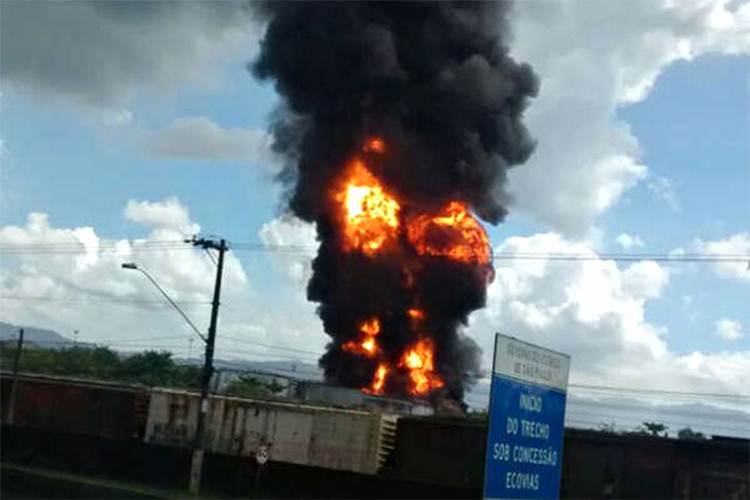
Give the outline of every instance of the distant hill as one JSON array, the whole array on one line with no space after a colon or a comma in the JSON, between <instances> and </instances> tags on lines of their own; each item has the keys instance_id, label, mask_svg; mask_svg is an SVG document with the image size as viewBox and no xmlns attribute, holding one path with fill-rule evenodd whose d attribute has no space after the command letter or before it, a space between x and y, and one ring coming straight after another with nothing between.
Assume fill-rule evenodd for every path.
<instances>
[{"instance_id":1,"label":"distant hill","mask_svg":"<svg viewBox=\"0 0 750 500\"><path fill-rule=\"evenodd\" d=\"M32 344L41 347L59 349L75 345L74 341L62 335L56 331L26 326L21 326L3 322L0 322L0 341L12 341L17 340L20 328L24 328L24 343L28 345ZM89 345L82 343L78 343L78 345Z\"/></svg>"}]
</instances>

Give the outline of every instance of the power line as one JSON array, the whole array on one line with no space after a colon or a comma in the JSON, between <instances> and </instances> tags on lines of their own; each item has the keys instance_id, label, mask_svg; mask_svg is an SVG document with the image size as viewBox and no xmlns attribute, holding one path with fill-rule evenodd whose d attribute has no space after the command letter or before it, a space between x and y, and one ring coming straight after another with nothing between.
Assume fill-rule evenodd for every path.
<instances>
[{"instance_id":1,"label":"power line","mask_svg":"<svg viewBox=\"0 0 750 500\"><path fill-rule=\"evenodd\" d=\"M92 345L96 346L106 344L112 345L117 344L148 341L158 340L187 339L189 335L184 335L182 336L167 336L147 337L135 338L113 339L97 339L93 341L87 341L83 340L78 342L80 345L87 346ZM71 340L60 341L50 340L38 340L36 341L27 339L27 342L32 343L62 345L75 343Z\"/></svg>"},{"instance_id":2,"label":"power line","mask_svg":"<svg viewBox=\"0 0 750 500\"><path fill-rule=\"evenodd\" d=\"M571 383L567 385L573 389L579 389L586 391L623 394L624 393L654 395L676 398L693 398L741 400L750 400L750 395L746 394L718 393L668 390L625 387L603 386L584 384ZM221 340L225 339L266 348L302 354L308 354L319 357L325 353L302 349L279 345L264 343L232 336L222 335ZM174 336L170 337L145 337L138 339L100 339L88 343L110 343L137 342L143 340L185 339L187 336ZM263 356L276 356L279 360L281 355L259 351L246 350L227 347L230 351ZM608 406L628 407L628 405L601 401L596 404ZM297 361L303 361L317 363L317 359L305 358L288 358Z\"/></svg>"},{"instance_id":3,"label":"power line","mask_svg":"<svg viewBox=\"0 0 750 500\"><path fill-rule=\"evenodd\" d=\"M208 248L204 248L205 253L215 266L219 265L218 264L216 260Z\"/></svg>"},{"instance_id":4,"label":"power line","mask_svg":"<svg viewBox=\"0 0 750 500\"><path fill-rule=\"evenodd\" d=\"M93 253L105 251L111 251L126 252L141 250L165 250L182 248L191 249L183 241L179 240L136 241L128 241L128 246L124 247L121 241L99 242L95 248L90 248L79 242L37 243L32 243L14 244L10 243L0 244L0 253L12 253L45 252L45 251L54 252Z\"/></svg>"},{"instance_id":5,"label":"power line","mask_svg":"<svg viewBox=\"0 0 750 500\"><path fill-rule=\"evenodd\" d=\"M634 388L606 386L601 386L582 384L576 384L570 383L569 387L594 391L615 392L620 393L624 392L653 394L660 395L667 395L691 397L729 398L736 399L746 399L750 400L750 395L740 394L716 393L692 392L655 389Z\"/></svg>"},{"instance_id":6,"label":"power line","mask_svg":"<svg viewBox=\"0 0 750 500\"><path fill-rule=\"evenodd\" d=\"M84 296L78 297L31 296L15 295L13 296L0 296L0 300L36 301L83 303L101 303L124 304L128 305L137 304L170 305L162 300L122 299L99 297L85 298ZM176 303L184 305L210 305L211 301L175 301Z\"/></svg>"},{"instance_id":7,"label":"power line","mask_svg":"<svg viewBox=\"0 0 750 500\"><path fill-rule=\"evenodd\" d=\"M323 353L319 352L289 347L276 345L253 341L225 335L223 335L222 339L232 340L243 343L251 344L263 347L274 349L300 353L305 354L311 354L319 357L323 355Z\"/></svg>"},{"instance_id":8,"label":"power line","mask_svg":"<svg viewBox=\"0 0 750 500\"><path fill-rule=\"evenodd\" d=\"M319 372L315 372L311 370L303 370L299 369L295 370L282 368L270 367L263 367L262 371L277 375L280 373L284 373L289 374L290 378L294 378L295 375L308 375L315 376L319 378L323 376L323 373Z\"/></svg>"},{"instance_id":9,"label":"power line","mask_svg":"<svg viewBox=\"0 0 750 500\"><path fill-rule=\"evenodd\" d=\"M312 364L316 362L314 360L297 358L293 357L281 356L271 353L265 353L256 351L252 351L232 348L231 350L224 350L226 356L227 351L230 353L234 354L234 353L246 355L257 356L268 358L271 358L267 361L283 361L288 362L307 363Z\"/></svg>"},{"instance_id":10,"label":"power line","mask_svg":"<svg viewBox=\"0 0 750 500\"><path fill-rule=\"evenodd\" d=\"M734 426L700 422L713 418L709 415L703 416L680 415L675 419L666 412L658 415L651 414L642 410L640 416L627 416L584 411L580 411L568 405L566 409L569 412L571 420L587 418L599 418L619 421L623 421L639 425L646 421L656 420L676 426L682 426L687 427L693 425L702 425L706 427L710 426L717 429L734 430ZM602 421L607 422L607 420Z\"/></svg>"},{"instance_id":11,"label":"power line","mask_svg":"<svg viewBox=\"0 0 750 500\"><path fill-rule=\"evenodd\" d=\"M569 387L596 391L621 393L626 392L641 394L709 399L721 399L750 400L750 396L741 394L713 393L706 393L633 388L587 385L589 384L569 384ZM186 336L164 336L160 337L149 337L118 339L99 339L95 342L86 342L85 345L99 346L105 344L109 346L129 347L144 349L161 349L180 350L180 354L184 354L185 346L169 344L137 343L145 341L186 340ZM702 419L715 418L709 415L702 415L697 412L684 411L678 408L656 407L652 409L658 418L669 419L670 423L677 425L682 423L671 419L671 416L675 416ZM273 353L244 349L233 348L225 349L233 353L270 358L274 360L315 364L317 360L306 358L286 357ZM322 376L321 372L301 369L296 370L274 367L263 367L266 371L286 373L292 375L312 375L318 377ZM311 351L249 341L232 337L223 337L228 339L270 348L318 355L318 353ZM624 410L643 411L644 408L624 403L597 401L596 405L617 410ZM610 418L615 418L615 416L588 411L576 407L577 403L572 401L570 413L579 413ZM639 420L639 417L628 417L621 414L616 416L619 419ZM50 341L39 343L50 344L69 344L73 342ZM724 426L710 425L719 429Z\"/></svg>"},{"instance_id":12,"label":"power line","mask_svg":"<svg viewBox=\"0 0 750 500\"><path fill-rule=\"evenodd\" d=\"M565 423L566 427L575 427L589 429L598 429L604 426L608 426L614 424L614 430L630 432L644 430L640 425L627 425L614 422L596 421L584 419L570 419L566 418ZM742 434L747 434L746 430L740 427L728 427L697 424L676 424L677 427L683 426L686 427L697 427L704 430L710 434L722 434L727 431ZM716 430L720 430L720 432L713 432Z\"/></svg>"},{"instance_id":13,"label":"power line","mask_svg":"<svg viewBox=\"0 0 750 500\"><path fill-rule=\"evenodd\" d=\"M728 253L635 253L629 254L625 253L541 252L497 252L492 257L494 261L513 260L578 261L615 261L632 262L636 261L679 262L712 262L743 263L750 262L750 254ZM119 242L103 242L96 248L86 248L81 244L74 243L28 244L0 244L0 254L71 254L121 252L123 248ZM288 244L273 244L246 242L238 242L230 244L232 251L247 251L311 255L318 247ZM186 250L193 249L180 240L162 240L164 241L140 242L136 245L128 247L127 252ZM214 260L213 256L209 254L210 259Z\"/></svg>"}]
</instances>

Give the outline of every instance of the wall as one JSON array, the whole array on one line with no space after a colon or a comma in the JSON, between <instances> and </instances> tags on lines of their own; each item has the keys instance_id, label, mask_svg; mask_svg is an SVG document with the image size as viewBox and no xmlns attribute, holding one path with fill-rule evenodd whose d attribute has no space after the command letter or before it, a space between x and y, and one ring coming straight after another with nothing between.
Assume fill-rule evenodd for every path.
<instances>
[{"instance_id":1,"label":"wall","mask_svg":"<svg viewBox=\"0 0 750 500\"><path fill-rule=\"evenodd\" d=\"M253 456L261 445L270 446L271 460L303 465L373 474L378 470L382 433L383 415L357 411L344 410L286 403L213 396L209 407L207 447L211 452L248 457ZM145 443L178 446L190 446L195 431L199 401L198 395L180 391L153 389L144 438Z\"/></svg>"}]
</instances>

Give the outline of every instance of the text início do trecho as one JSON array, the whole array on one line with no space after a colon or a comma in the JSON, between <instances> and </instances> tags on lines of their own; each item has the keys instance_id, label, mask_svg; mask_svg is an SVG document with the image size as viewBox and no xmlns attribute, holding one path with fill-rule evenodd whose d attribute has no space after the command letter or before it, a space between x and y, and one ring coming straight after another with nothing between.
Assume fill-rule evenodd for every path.
<instances>
[{"instance_id":1,"label":"text in\u00edcio do trecho","mask_svg":"<svg viewBox=\"0 0 750 500\"><path fill-rule=\"evenodd\" d=\"M558 451L550 446L532 446L495 442L492 449L492 458L496 461L554 467L558 465ZM547 441L550 436L550 424L526 418L518 418L509 416L506 420L506 435ZM505 485L507 489L516 489L539 490L539 474L524 472L508 471L505 476ZM519 398L519 409L531 413L541 413L543 405L543 399L537 395L522 393Z\"/></svg>"}]
</instances>

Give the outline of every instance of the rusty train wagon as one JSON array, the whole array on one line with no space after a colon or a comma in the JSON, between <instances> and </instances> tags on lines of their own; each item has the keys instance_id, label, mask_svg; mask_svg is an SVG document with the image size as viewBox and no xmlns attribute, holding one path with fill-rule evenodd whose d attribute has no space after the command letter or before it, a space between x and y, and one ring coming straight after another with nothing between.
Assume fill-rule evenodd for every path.
<instances>
[{"instance_id":1,"label":"rusty train wagon","mask_svg":"<svg viewBox=\"0 0 750 500\"><path fill-rule=\"evenodd\" d=\"M262 447L270 451L271 460L293 464L369 474L376 474L392 445L397 417L385 414L279 401L253 400L212 395L207 424L207 450L220 454L252 457ZM152 391L144 441L151 444L185 447L192 446L192 437L195 433L199 404L199 395L189 392L159 388Z\"/></svg>"},{"instance_id":2,"label":"rusty train wagon","mask_svg":"<svg viewBox=\"0 0 750 500\"><path fill-rule=\"evenodd\" d=\"M271 460L292 464L375 475L393 446L397 416L387 414L287 402L236 398L212 395L210 399L207 446L209 452L240 457L253 457L261 446L270 449ZM111 439L133 439L147 445L188 449L192 447L199 405L199 394L174 389L156 388L50 376L24 374L19 377L13 425L22 428ZM12 381L8 373L1 373L2 391L2 407L7 408ZM3 424L8 422L3 411Z\"/></svg>"},{"instance_id":3,"label":"rusty train wagon","mask_svg":"<svg viewBox=\"0 0 750 500\"><path fill-rule=\"evenodd\" d=\"M19 376L14 408L14 425L29 428L55 432L63 432L117 439L143 437L150 396L150 390L146 387L53 376L23 374ZM0 377L2 411L2 423L7 423L7 410L11 392L12 378L7 372L1 372Z\"/></svg>"}]
</instances>

